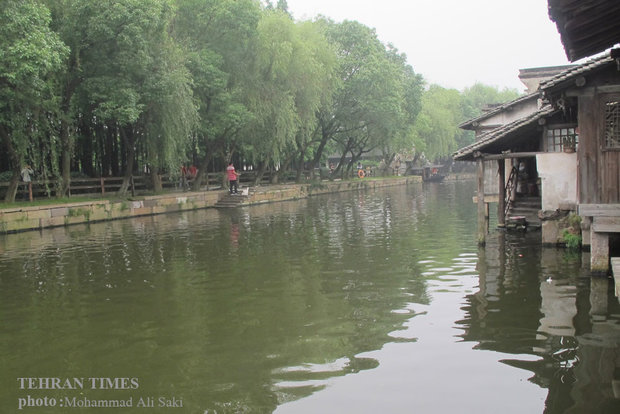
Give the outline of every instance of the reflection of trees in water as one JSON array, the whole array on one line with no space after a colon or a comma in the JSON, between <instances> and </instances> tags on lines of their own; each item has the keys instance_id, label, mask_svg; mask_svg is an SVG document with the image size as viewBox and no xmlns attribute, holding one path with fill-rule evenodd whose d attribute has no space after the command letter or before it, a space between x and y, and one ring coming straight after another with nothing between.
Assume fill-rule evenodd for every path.
<instances>
[{"instance_id":1,"label":"reflection of trees in water","mask_svg":"<svg viewBox=\"0 0 620 414\"><path fill-rule=\"evenodd\" d=\"M144 379L144 390L169 391L171 383L182 392L189 409L221 408L239 412L248 407L267 412L286 399L298 399L323 387L325 379L376 367L377 361L357 357L364 352L382 348L412 315L402 312L411 302L428 303L426 275L434 267L449 267L463 250L470 250L475 234L470 190L462 190L460 185L446 184L334 195L228 211L205 210L67 228L33 234L3 251L0 281L12 289L0 290L1 306L21 315L17 323L30 328L13 333L10 349L37 337L54 344L35 348L36 341L24 347L24 354L39 353L51 372L67 372L53 360L71 346L72 373L80 377L85 369L105 369L114 377L120 367ZM466 192L465 202L451 195Z\"/></svg>"},{"instance_id":2,"label":"reflection of trees in water","mask_svg":"<svg viewBox=\"0 0 620 414\"><path fill-rule=\"evenodd\" d=\"M480 291L468 297L468 304L463 308L468 316L459 323L465 331L463 339L478 343L477 348L517 355L533 355L535 359L516 357L502 360L506 364L533 372L531 381L549 390L545 413L583 413L616 412L620 407L620 395L614 395L612 387L614 376L618 377L620 364L620 322L617 317L620 307L610 291L607 280L590 280L588 273L575 258L567 257L562 249L541 248L538 242L539 234L501 234L489 238L486 248L481 248L479 254Z\"/></svg>"}]
</instances>

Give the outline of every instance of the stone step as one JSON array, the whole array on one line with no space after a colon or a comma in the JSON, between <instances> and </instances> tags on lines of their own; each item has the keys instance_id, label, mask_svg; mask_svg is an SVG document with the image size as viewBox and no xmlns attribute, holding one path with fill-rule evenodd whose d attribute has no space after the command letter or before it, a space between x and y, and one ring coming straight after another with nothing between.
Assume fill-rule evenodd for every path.
<instances>
[{"instance_id":1,"label":"stone step","mask_svg":"<svg viewBox=\"0 0 620 414\"><path fill-rule=\"evenodd\" d=\"M250 198L245 195L238 194L236 195L226 195L215 204L215 208L235 208L240 206Z\"/></svg>"},{"instance_id":2,"label":"stone step","mask_svg":"<svg viewBox=\"0 0 620 414\"><path fill-rule=\"evenodd\" d=\"M507 215L507 226L509 226L512 217L524 217L526 223L525 227L535 229L541 227L541 222L538 216L538 213L541 208L541 201L540 197L518 197L513 203Z\"/></svg>"}]
</instances>

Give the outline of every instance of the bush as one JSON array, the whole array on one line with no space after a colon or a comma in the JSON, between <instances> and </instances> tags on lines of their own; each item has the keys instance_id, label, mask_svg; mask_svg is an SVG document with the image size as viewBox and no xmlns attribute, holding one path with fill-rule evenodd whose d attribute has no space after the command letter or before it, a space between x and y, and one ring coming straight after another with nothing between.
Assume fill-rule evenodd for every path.
<instances>
[{"instance_id":1,"label":"bush","mask_svg":"<svg viewBox=\"0 0 620 414\"><path fill-rule=\"evenodd\" d=\"M575 234L573 230L571 229L565 229L563 232L563 239L565 244L567 248L572 249L579 249L581 246L582 240L582 236L579 234Z\"/></svg>"},{"instance_id":2,"label":"bush","mask_svg":"<svg viewBox=\"0 0 620 414\"><path fill-rule=\"evenodd\" d=\"M12 177L13 173L12 171L2 171L4 172L0 172L0 182L3 182L10 181Z\"/></svg>"}]
</instances>

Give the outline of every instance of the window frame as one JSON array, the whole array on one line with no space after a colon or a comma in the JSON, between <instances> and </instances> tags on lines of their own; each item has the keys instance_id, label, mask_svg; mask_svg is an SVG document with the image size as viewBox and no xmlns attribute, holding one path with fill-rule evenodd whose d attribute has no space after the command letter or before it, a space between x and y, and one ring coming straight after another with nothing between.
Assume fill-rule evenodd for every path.
<instances>
[{"instance_id":1,"label":"window frame","mask_svg":"<svg viewBox=\"0 0 620 414\"><path fill-rule=\"evenodd\" d=\"M603 152L615 152L620 151L620 94L616 93L611 94L605 94L600 97L601 109L601 139L600 146ZM607 107L612 102L616 104L616 112L615 116L617 125L615 134L618 135L613 139L616 141L615 146L608 146L608 140L607 136L608 124Z\"/></svg>"},{"instance_id":2,"label":"window frame","mask_svg":"<svg viewBox=\"0 0 620 414\"><path fill-rule=\"evenodd\" d=\"M557 153L564 152L564 137L575 136L575 145L574 150L577 151L579 140L578 125L571 123L565 124L552 124L547 126L544 131L544 144L545 152L552 153ZM553 151L550 145L550 133L554 133L554 131L561 131L558 135L553 134ZM561 132L566 129L565 133ZM557 141L559 138L559 144Z\"/></svg>"}]
</instances>

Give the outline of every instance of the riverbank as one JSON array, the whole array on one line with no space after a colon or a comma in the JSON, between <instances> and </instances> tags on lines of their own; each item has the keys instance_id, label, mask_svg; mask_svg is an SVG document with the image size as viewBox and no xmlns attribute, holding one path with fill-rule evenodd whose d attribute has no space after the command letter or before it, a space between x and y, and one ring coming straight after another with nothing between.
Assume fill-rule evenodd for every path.
<instances>
[{"instance_id":1,"label":"riverbank","mask_svg":"<svg viewBox=\"0 0 620 414\"><path fill-rule=\"evenodd\" d=\"M0 234L12 233L95 222L105 221L215 207L216 203L229 193L225 190L188 192L177 192L160 195L136 197L120 200L108 200L80 201L69 203L17 207L0 209ZM316 195L347 191L366 190L407 184L413 182L420 182L422 178L415 176L373 179L294 184L251 187L248 196L242 204L243 206L257 204L300 199Z\"/></svg>"}]
</instances>

